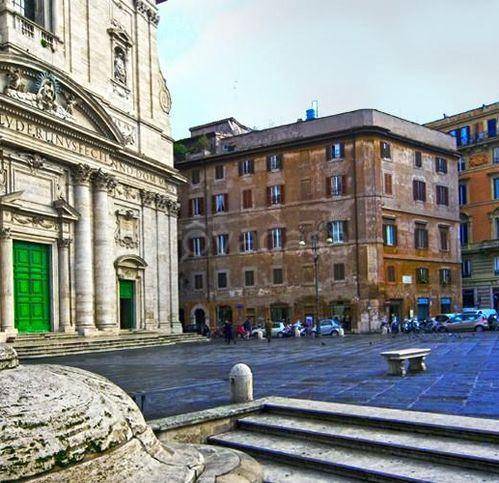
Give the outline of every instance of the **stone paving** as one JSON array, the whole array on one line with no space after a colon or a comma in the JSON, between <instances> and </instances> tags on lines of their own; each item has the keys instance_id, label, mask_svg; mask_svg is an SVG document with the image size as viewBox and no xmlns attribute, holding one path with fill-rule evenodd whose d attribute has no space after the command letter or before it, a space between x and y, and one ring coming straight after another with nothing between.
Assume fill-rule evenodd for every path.
<instances>
[{"instance_id":1,"label":"stone paving","mask_svg":"<svg viewBox=\"0 0 499 483\"><path fill-rule=\"evenodd\" d=\"M499 416L499 332L477 334L437 334L385 336L348 336L342 339L326 337L319 339L274 339L270 345L264 341L243 341L229 347L220 341L203 344L192 344L35 360L28 363L51 363L75 366L104 375L135 396L140 405L140 393L145 393L144 414L149 419L204 409L229 403L228 373L234 363L245 362L253 369L255 380L255 397L278 396L437 412L495 418ZM433 350L427 360L428 372L402 378L387 375L386 361L378 354L386 350L410 347L428 347Z\"/></svg>"}]
</instances>

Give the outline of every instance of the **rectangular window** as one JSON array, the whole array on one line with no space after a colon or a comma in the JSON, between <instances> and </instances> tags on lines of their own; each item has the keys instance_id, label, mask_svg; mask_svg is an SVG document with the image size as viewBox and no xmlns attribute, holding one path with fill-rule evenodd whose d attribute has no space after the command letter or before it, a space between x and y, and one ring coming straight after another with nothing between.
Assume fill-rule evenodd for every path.
<instances>
[{"instance_id":1,"label":"rectangular window","mask_svg":"<svg viewBox=\"0 0 499 483\"><path fill-rule=\"evenodd\" d=\"M275 205L284 204L284 186L282 185L276 185L267 188L267 197L268 205Z\"/></svg>"},{"instance_id":2,"label":"rectangular window","mask_svg":"<svg viewBox=\"0 0 499 483\"><path fill-rule=\"evenodd\" d=\"M302 200L307 200L311 199L312 196L311 181L310 179L302 179L300 183L301 199Z\"/></svg>"},{"instance_id":3,"label":"rectangular window","mask_svg":"<svg viewBox=\"0 0 499 483\"><path fill-rule=\"evenodd\" d=\"M327 148L327 159L330 160L343 159L344 157L344 143L334 143Z\"/></svg>"},{"instance_id":4,"label":"rectangular window","mask_svg":"<svg viewBox=\"0 0 499 483\"><path fill-rule=\"evenodd\" d=\"M487 122L487 131L488 137L496 137L497 135L497 121L494 117L493 119L489 119Z\"/></svg>"},{"instance_id":5,"label":"rectangular window","mask_svg":"<svg viewBox=\"0 0 499 483\"><path fill-rule=\"evenodd\" d=\"M252 159L245 159L247 160L243 160L239 161L239 175L242 176L252 174L254 173L254 160Z\"/></svg>"},{"instance_id":6,"label":"rectangular window","mask_svg":"<svg viewBox=\"0 0 499 483\"><path fill-rule=\"evenodd\" d=\"M384 176L384 193L389 196L393 195L393 191L392 174L390 173L385 173Z\"/></svg>"},{"instance_id":7,"label":"rectangular window","mask_svg":"<svg viewBox=\"0 0 499 483\"><path fill-rule=\"evenodd\" d=\"M194 198L189 200L189 216L196 216L203 215L204 213L204 198L200 197L198 198Z\"/></svg>"},{"instance_id":8,"label":"rectangular window","mask_svg":"<svg viewBox=\"0 0 499 483\"><path fill-rule=\"evenodd\" d=\"M467 185L464 183L459 183L458 191L459 197L459 203L461 206L467 204Z\"/></svg>"},{"instance_id":9,"label":"rectangular window","mask_svg":"<svg viewBox=\"0 0 499 483\"><path fill-rule=\"evenodd\" d=\"M443 268L445 269L440 269L439 274L440 281L440 285L445 286L450 285L451 283L451 269L447 268Z\"/></svg>"},{"instance_id":10,"label":"rectangular window","mask_svg":"<svg viewBox=\"0 0 499 483\"><path fill-rule=\"evenodd\" d=\"M467 221L466 222L462 222L460 223L459 234L460 242L461 246L465 246L468 245L469 241L469 225Z\"/></svg>"},{"instance_id":11,"label":"rectangular window","mask_svg":"<svg viewBox=\"0 0 499 483\"><path fill-rule=\"evenodd\" d=\"M416 201L420 201L425 202L426 200L426 184L424 181L418 180L413 180L413 199Z\"/></svg>"},{"instance_id":12,"label":"rectangular window","mask_svg":"<svg viewBox=\"0 0 499 483\"><path fill-rule=\"evenodd\" d=\"M440 250L443 251L449 251L450 247L449 246L449 228L447 227L439 227L440 246Z\"/></svg>"},{"instance_id":13,"label":"rectangular window","mask_svg":"<svg viewBox=\"0 0 499 483\"><path fill-rule=\"evenodd\" d=\"M333 264L333 270L334 280L336 281L340 281L345 280L345 266L343 263Z\"/></svg>"},{"instance_id":14,"label":"rectangular window","mask_svg":"<svg viewBox=\"0 0 499 483\"><path fill-rule=\"evenodd\" d=\"M441 173L445 174L448 172L447 161L445 158L440 157L436 157L435 162L435 168L437 173Z\"/></svg>"},{"instance_id":15,"label":"rectangular window","mask_svg":"<svg viewBox=\"0 0 499 483\"><path fill-rule=\"evenodd\" d=\"M427 268L421 267L416 269L416 279L418 284L428 284L429 282L429 269Z\"/></svg>"},{"instance_id":16,"label":"rectangular window","mask_svg":"<svg viewBox=\"0 0 499 483\"><path fill-rule=\"evenodd\" d=\"M499 198L499 178L494 178L493 181L493 186L494 200L498 200Z\"/></svg>"},{"instance_id":17,"label":"rectangular window","mask_svg":"<svg viewBox=\"0 0 499 483\"><path fill-rule=\"evenodd\" d=\"M205 239L202 237L195 237L190 239L190 250L193 256L198 257L203 256L204 252L205 244Z\"/></svg>"},{"instance_id":18,"label":"rectangular window","mask_svg":"<svg viewBox=\"0 0 499 483\"><path fill-rule=\"evenodd\" d=\"M219 289L224 289L228 287L228 277L227 272L218 272L217 275L217 285Z\"/></svg>"},{"instance_id":19,"label":"rectangular window","mask_svg":"<svg viewBox=\"0 0 499 483\"><path fill-rule=\"evenodd\" d=\"M383 222L383 238L385 246L397 246L397 227L394 220L384 219Z\"/></svg>"},{"instance_id":20,"label":"rectangular window","mask_svg":"<svg viewBox=\"0 0 499 483\"><path fill-rule=\"evenodd\" d=\"M470 126L465 126L461 128L460 128L458 132L458 135L457 140L458 146L463 145L467 145L471 143Z\"/></svg>"},{"instance_id":21,"label":"rectangular window","mask_svg":"<svg viewBox=\"0 0 499 483\"><path fill-rule=\"evenodd\" d=\"M242 208L245 209L249 209L253 208L253 205L252 190L250 189L246 190L243 190L242 195Z\"/></svg>"},{"instance_id":22,"label":"rectangular window","mask_svg":"<svg viewBox=\"0 0 499 483\"><path fill-rule=\"evenodd\" d=\"M448 206L449 204L449 191L448 187L439 185L437 185L436 188L436 201L438 205L443 205Z\"/></svg>"},{"instance_id":23,"label":"rectangular window","mask_svg":"<svg viewBox=\"0 0 499 483\"><path fill-rule=\"evenodd\" d=\"M197 290L202 290L204 286L204 279L202 274L195 274L194 277L194 289Z\"/></svg>"},{"instance_id":24,"label":"rectangular window","mask_svg":"<svg viewBox=\"0 0 499 483\"><path fill-rule=\"evenodd\" d=\"M227 234L221 234L214 237L214 242L215 254L218 255L227 255L229 252L229 235Z\"/></svg>"},{"instance_id":25,"label":"rectangular window","mask_svg":"<svg viewBox=\"0 0 499 483\"><path fill-rule=\"evenodd\" d=\"M384 159L391 159L391 146L389 143L385 142L381 142L380 145L381 153L381 157Z\"/></svg>"},{"instance_id":26,"label":"rectangular window","mask_svg":"<svg viewBox=\"0 0 499 483\"><path fill-rule=\"evenodd\" d=\"M330 184L329 191L329 196L334 196L332 197L341 196L345 193L345 184L344 179L345 177L341 175L335 175L329 178L328 179Z\"/></svg>"},{"instance_id":27,"label":"rectangular window","mask_svg":"<svg viewBox=\"0 0 499 483\"><path fill-rule=\"evenodd\" d=\"M422 152L418 151L415 151L414 156L414 166L418 168L421 168L422 166Z\"/></svg>"},{"instance_id":28,"label":"rectangular window","mask_svg":"<svg viewBox=\"0 0 499 483\"><path fill-rule=\"evenodd\" d=\"M471 261L470 259L466 259L462 261L462 276L463 278L467 278L471 277L472 273L472 266Z\"/></svg>"},{"instance_id":29,"label":"rectangular window","mask_svg":"<svg viewBox=\"0 0 499 483\"><path fill-rule=\"evenodd\" d=\"M191 183L194 185L196 185L200 183L200 170L198 169L193 169L191 173Z\"/></svg>"},{"instance_id":30,"label":"rectangular window","mask_svg":"<svg viewBox=\"0 0 499 483\"><path fill-rule=\"evenodd\" d=\"M499 164L499 147L495 147L494 149L493 147L493 163L495 164Z\"/></svg>"},{"instance_id":31,"label":"rectangular window","mask_svg":"<svg viewBox=\"0 0 499 483\"><path fill-rule=\"evenodd\" d=\"M347 242L347 221L333 221L329 223L329 235L332 240L332 242L337 244Z\"/></svg>"},{"instance_id":32,"label":"rectangular window","mask_svg":"<svg viewBox=\"0 0 499 483\"><path fill-rule=\"evenodd\" d=\"M255 284L255 272L252 270L246 270L245 273L245 286L248 287L253 287Z\"/></svg>"},{"instance_id":33,"label":"rectangular window","mask_svg":"<svg viewBox=\"0 0 499 483\"><path fill-rule=\"evenodd\" d=\"M283 284L283 269L281 268L273 268L273 284L275 285L279 285Z\"/></svg>"},{"instance_id":34,"label":"rectangular window","mask_svg":"<svg viewBox=\"0 0 499 483\"><path fill-rule=\"evenodd\" d=\"M274 228L268 231L268 250L274 250L283 249L285 245L285 228Z\"/></svg>"},{"instance_id":35,"label":"rectangular window","mask_svg":"<svg viewBox=\"0 0 499 483\"><path fill-rule=\"evenodd\" d=\"M226 193L222 194L217 194L213 196L213 213L223 213L228 211L228 195L229 194Z\"/></svg>"},{"instance_id":36,"label":"rectangular window","mask_svg":"<svg viewBox=\"0 0 499 483\"><path fill-rule=\"evenodd\" d=\"M395 267L393 266L387 266L387 281L390 283L395 283L396 281L396 276Z\"/></svg>"},{"instance_id":37,"label":"rectangular window","mask_svg":"<svg viewBox=\"0 0 499 483\"><path fill-rule=\"evenodd\" d=\"M225 170L223 165L217 165L215 168L215 179L218 180L224 179L225 175Z\"/></svg>"},{"instance_id":38,"label":"rectangular window","mask_svg":"<svg viewBox=\"0 0 499 483\"><path fill-rule=\"evenodd\" d=\"M494 239L499 239L499 218L495 218L494 220L495 228Z\"/></svg>"},{"instance_id":39,"label":"rectangular window","mask_svg":"<svg viewBox=\"0 0 499 483\"><path fill-rule=\"evenodd\" d=\"M256 250L257 249L256 244L256 240L257 236L255 231L250 231L246 232L243 232L241 236L241 251L244 252L251 252Z\"/></svg>"},{"instance_id":40,"label":"rectangular window","mask_svg":"<svg viewBox=\"0 0 499 483\"><path fill-rule=\"evenodd\" d=\"M278 171L282 169L282 155L278 154L272 154L267 157L267 171Z\"/></svg>"},{"instance_id":41,"label":"rectangular window","mask_svg":"<svg viewBox=\"0 0 499 483\"><path fill-rule=\"evenodd\" d=\"M425 224L421 223L416 223L415 226L415 248L418 249L427 249L428 247L428 231Z\"/></svg>"},{"instance_id":42,"label":"rectangular window","mask_svg":"<svg viewBox=\"0 0 499 483\"><path fill-rule=\"evenodd\" d=\"M14 0L13 5L15 11L47 30L53 30L52 19L52 1L50 0L41 1L33 0Z\"/></svg>"},{"instance_id":43,"label":"rectangular window","mask_svg":"<svg viewBox=\"0 0 499 483\"><path fill-rule=\"evenodd\" d=\"M312 284L314 281L314 267L309 265L302 267L302 280L304 284Z\"/></svg>"},{"instance_id":44,"label":"rectangular window","mask_svg":"<svg viewBox=\"0 0 499 483\"><path fill-rule=\"evenodd\" d=\"M494 257L494 275L499 276L499 257Z\"/></svg>"},{"instance_id":45,"label":"rectangular window","mask_svg":"<svg viewBox=\"0 0 499 483\"><path fill-rule=\"evenodd\" d=\"M458 172L462 172L466 170L466 162L464 158L460 158L458 161L458 166L457 164L458 170ZM499 158L498 161L499 163Z\"/></svg>"}]
</instances>

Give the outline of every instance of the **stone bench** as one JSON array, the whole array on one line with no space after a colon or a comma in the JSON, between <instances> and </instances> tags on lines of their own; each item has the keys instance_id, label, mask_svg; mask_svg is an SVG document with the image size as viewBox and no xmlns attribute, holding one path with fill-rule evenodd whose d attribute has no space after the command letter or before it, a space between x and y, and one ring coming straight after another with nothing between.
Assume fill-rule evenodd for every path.
<instances>
[{"instance_id":1,"label":"stone bench","mask_svg":"<svg viewBox=\"0 0 499 483\"><path fill-rule=\"evenodd\" d=\"M431 353L431 349L425 348L412 348L407 349L382 352L381 355L387 360L389 368L388 375L406 376L406 371L405 363L407 359L409 362L408 372L414 373L426 371L425 358Z\"/></svg>"}]
</instances>

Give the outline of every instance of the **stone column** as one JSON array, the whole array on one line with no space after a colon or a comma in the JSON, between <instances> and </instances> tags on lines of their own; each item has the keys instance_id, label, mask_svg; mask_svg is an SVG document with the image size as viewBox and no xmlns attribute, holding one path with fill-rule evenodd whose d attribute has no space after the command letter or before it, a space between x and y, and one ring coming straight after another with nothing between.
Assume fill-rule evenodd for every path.
<instances>
[{"instance_id":1,"label":"stone column","mask_svg":"<svg viewBox=\"0 0 499 483\"><path fill-rule=\"evenodd\" d=\"M0 228L0 259L1 265L0 269L1 273L1 317L2 331L7 339L16 337L18 331L15 327L14 308L14 284L13 261L13 245L10 228Z\"/></svg>"},{"instance_id":2,"label":"stone column","mask_svg":"<svg viewBox=\"0 0 499 483\"><path fill-rule=\"evenodd\" d=\"M182 333L183 329L179 319L179 302L178 279L178 248L177 231L178 215L180 207L178 203L172 200L169 204L169 231L170 237L169 241L170 265L170 276L171 318L171 332L174 334Z\"/></svg>"},{"instance_id":3,"label":"stone column","mask_svg":"<svg viewBox=\"0 0 499 483\"><path fill-rule=\"evenodd\" d=\"M72 241L70 238L60 238L58 241L58 258L59 280L59 332L71 333L75 332L75 328L71 321L70 298L70 285L69 262L69 248Z\"/></svg>"},{"instance_id":4,"label":"stone column","mask_svg":"<svg viewBox=\"0 0 499 483\"><path fill-rule=\"evenodd\" d=\"M114 236L111 221L109 192L115 188L117 184L115 178L100 170L94 174L94 235L95 293L96 325L101 331L118 331L116 285L116 271L114 265Z\"/></svg>"},{"instance_id":5,"label":"stone column","mask_svg":"<svg viewBox=\"0 0 499 483\"><path fill-rule=\"evenodd\" d=\"M94 282L93 269L94 265L92 247L92 204L90 184L92 170L88 165L80 164L73 170L74 190L75 207L81 217L75 226L75 282L76 304L76 327L79 333L86 336L91 335L96 333L94 308Z\"/></svg>"}]
</instances>

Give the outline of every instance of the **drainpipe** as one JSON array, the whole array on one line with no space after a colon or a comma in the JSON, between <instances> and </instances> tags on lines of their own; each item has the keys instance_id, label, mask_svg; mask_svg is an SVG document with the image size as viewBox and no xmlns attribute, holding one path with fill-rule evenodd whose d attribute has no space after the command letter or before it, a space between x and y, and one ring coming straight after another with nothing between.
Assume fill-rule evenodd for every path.
<instances>
[{"instance_id":1,"label":"drainpipe","mask_svg":"<svg viewBox=\"0 0 499 483\"><path fill-rule=\"evenodd\" d=\"M356 139L354 136L353 143L353 161L354 167L353 171L354 189L354 209L355 231L356 258L356 286L357 296L360 303L360 268L359 270L360 262L359 235L359 227L358 204L358 198L357 175L357 167L356 144Z\"/></svg>"},{"instance_id":2,"label":"drainpipe","mask_svg":"<svg viewBox=\"0 0 499 483\"><path fill-rule=\"evenodd\" d=\"M210 272L211 274L210 258L212 251L212 240L211 231L208 224L208 207L211 206L209 198L207 178L207 170L206 165L203 166L204 188L204 193L205 201L204 205L205 210L204 217L205 227L207 239L206 246L206 297L209 317L211 322L210 303L211 297L211 281Z\"/></svg>"}]
</instances>

